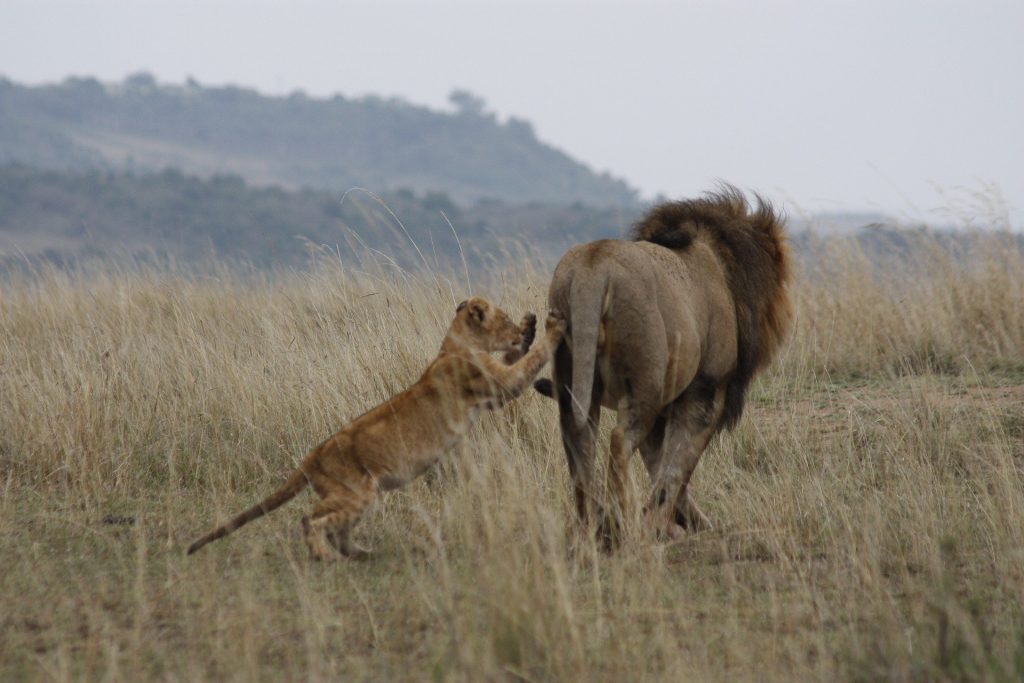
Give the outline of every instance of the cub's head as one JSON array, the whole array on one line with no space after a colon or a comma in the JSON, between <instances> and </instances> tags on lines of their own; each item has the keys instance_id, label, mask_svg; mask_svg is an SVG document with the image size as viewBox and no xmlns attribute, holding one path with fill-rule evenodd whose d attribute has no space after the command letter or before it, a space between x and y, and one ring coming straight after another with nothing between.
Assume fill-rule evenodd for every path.
<instances>
[{"instance_id":1,"label":"cub's head","mask_svg":"<svg viewBox=\"0 0 1024 683\"><path fill-rule=\"evenodd\" d=\"M517 348L523 343L523 330L506 312L481 297L475 297L460 303L456 310L456 317L452 327L466 343L488 352L506 352Z\"/></svg>"}]
</instances>

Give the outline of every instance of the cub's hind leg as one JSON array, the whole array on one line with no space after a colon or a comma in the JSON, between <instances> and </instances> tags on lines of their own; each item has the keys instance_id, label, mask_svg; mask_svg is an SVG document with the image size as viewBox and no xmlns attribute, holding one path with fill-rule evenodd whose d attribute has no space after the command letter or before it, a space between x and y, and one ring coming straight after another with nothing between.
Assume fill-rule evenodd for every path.
<instances>
[{"instance_id":1,"label":"cub's hind leg","mask_svg":"<svg viewBox=\"0 0 1024 683\"><path fill-rule=\"evenodd\" d=\"M332 487L324 499L316 505L311 515L303 518L302 523L305 540L313 560L328 560L332 555L328 547L328 543L342 554L353 559L360 559L366 557L368 552L353 542L350 536L352 530L364 512L374 502L377 492L376 482L367 475L354 482L350 481Z\"/></svg>"},{"instance_id":2,"label":"cub's hind leg","mask_svg":"<svg viewBox=\"0 0 1024 683\"><path fill-rule=\"evenodd\" d=\"M368 559L371 555L371 551L357 543L353 539L351 533L355 526L355 522L350 522L340 529L332 530L327 533L328 542L341 554L349 559L360 560Z\"/></svg>"}]
</instances>

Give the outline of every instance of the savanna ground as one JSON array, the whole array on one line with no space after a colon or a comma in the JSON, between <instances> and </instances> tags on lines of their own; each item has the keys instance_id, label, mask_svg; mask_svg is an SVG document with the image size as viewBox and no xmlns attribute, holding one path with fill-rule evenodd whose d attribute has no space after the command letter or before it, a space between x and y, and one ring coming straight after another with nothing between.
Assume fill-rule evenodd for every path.
<instances>
[{"instance_id":1,"label":"savanna ground","mask_svg":"<svg viewBox=\"0 0 1024 683\"><path fill-rule=\"evenodd\" d=\"M224 268L201 276L154 269L8 275L0 291L0 679L56 680L781 680L1014 680L1024 677L1024 255L1010 239L993 235L955 257L921 237L906 256L874 264L849 243L822 244L797 276L795 333L773 368L757 381L737 430L715 440L697 471L693 490L716 527L670 546L637 540L609 557L575 533L553 403L533 393L482 422L435 472L387 497L360 527L359 538L376 552L367 562L310 563L298 532L309 494L189 558L183 552L190 540L272 491L312 444L409 383L435 353L456 305L469 291L463 278L323 263L311 273L263 275ZM511 312L543 311L547 272L511 268L478 289ZM638 461L633 483L647 483Z\"/></svg>"}]
</instances>

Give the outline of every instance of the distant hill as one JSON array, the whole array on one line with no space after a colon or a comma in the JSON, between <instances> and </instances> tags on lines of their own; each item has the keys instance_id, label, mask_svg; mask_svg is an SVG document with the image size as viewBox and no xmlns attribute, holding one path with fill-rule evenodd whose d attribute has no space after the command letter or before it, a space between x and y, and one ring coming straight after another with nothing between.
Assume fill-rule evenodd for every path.
<instances>
[{"instance_id":1,"label":"distant hill","mask_svg":"<svg viewBox=\"0 0 1024 683\"><path fill-rule=\"evenodd\" d=\"M418 193L407 189L376 195L360 191L291 190L253 185L235 175L218 175L206 179L169 169L156 174L97 170L63 171L44 170L20 164L0 164L0 270L41 260L61 264L101 257L169 258L183 264L201 264L208 259L248 262L258 267L308 267L312 253L337 255L348 261L355 256L388 259L403 267L461 266L463 259L474 269L504 260L507 253L525 249L537 268L549 267L569 245L603 237L623 237L644 208L598 208L581 204L514 203L485 199L463 207L442 192ZM870 260L907 259L924 229L906 230L871 215L825 214L789 220L790 239L804 272L817 272L828 258L832 240L854 240ZM951 251L971 246L970 234L939 230L928 243L946 245Z\"/></svg>"},{"instance_id":2,"label":"distant hill","mask_svg":"<svg viewBox=\"0 0 1024 683\"><path fill-rule=\"evenodd\" d=\"M485 199L463 207L443 193L417 193L407 188L378 196L359 191L344 193L310 189L296 190L251 185L236 175L219 175L205 179L172 170L151 174L92 170L72 171L43 170L21 164L0 165L0 265L41 258L58 264L90 256L162 254L182 262L197 262L207 258L242 260L258 266L306 266L312 251L328 250L346 255L382 252L402 266L459 264L464 257L470 264L483 265L523 246L547 259L575 242L623 235L641 209L628 211L575 204L513 203Z\"/></svg>"},{"instance_id":3,"label":"distant hill","mask_svg":"<svg viewBox=\"0 0 1024 683\"><path fill-rule=\"evenodd\" d=\"M196 175L235 174L254 184L339 191L361 186L382 193L407 188L420 193L442 191L461 204L490 198L506 202L583 203L600 207L637 205L637 193L623 181L594 171L538 139L529 123L514 117L500 123L479 98L462 90L452 93L453 112L436 111L397 99L332 97L315 99L299 93L286 97L271 97L239 87L205 87L191 80L183 85L159 84L150 75L138 74L118 84L105 84L90 78L70 78L57 85L27 87L0 78L0 162L19 162L43 168L158 171L171 166Z\"/></svg>"}]
</instances>

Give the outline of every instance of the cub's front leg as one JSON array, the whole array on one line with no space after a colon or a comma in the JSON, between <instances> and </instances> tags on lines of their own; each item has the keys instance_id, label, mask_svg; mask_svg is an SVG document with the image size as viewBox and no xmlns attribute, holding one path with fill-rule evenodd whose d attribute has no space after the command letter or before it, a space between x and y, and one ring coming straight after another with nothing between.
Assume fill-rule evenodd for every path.
<instances>
[{"instance_id":1,"label":"cub's front leg","mask_svg":"<svg viewBox=\"0 0 1024 683\"><path fill-rule=\"evenodd\" d=\"M522 392L533 380L550 358L553 350L561 339L566 328L566 322L559 311L551 311L548 315L545 327L545 338L543 343L535 345L522 359L510 366L504 366L490 358L485 359L486 364L489 400L487 404L491 407L499 407L519 396Z\"/></svg>"}]
</instances>

